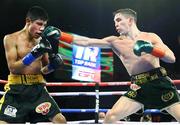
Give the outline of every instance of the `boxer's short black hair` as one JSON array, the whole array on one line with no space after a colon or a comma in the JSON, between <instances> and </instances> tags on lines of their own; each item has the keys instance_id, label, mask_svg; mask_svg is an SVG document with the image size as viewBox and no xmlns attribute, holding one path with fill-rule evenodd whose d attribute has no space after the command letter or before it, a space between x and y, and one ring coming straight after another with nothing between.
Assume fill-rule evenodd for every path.
<instances>
[{"instance_id":1,"label":"boxer's short black hair","mask_svg":"<svg viewBox=\"0 0 180 125\"><path fill-rule=\"evenodd\" d=\"M113 12L113 14L114 16L119 13L123 14L125 16L129 17L133 17L136 23L137 21L137 13L133 10L129 8L124 8L126 9L119 9Z\"/></svg>"},{"instance_id":2,"label":"boxer's short black hair","mask_svg":"<svg viewBox=\"0 0 180 125\"><path fill-rule=\"evenodd\" d=\"M44 21L48 21L48 12L47 14L46 10L39 6L34 6L30 8L27 13L26 18L28 18L32 20L33 21L40 19Z\"/></svg>"}]
</instances>

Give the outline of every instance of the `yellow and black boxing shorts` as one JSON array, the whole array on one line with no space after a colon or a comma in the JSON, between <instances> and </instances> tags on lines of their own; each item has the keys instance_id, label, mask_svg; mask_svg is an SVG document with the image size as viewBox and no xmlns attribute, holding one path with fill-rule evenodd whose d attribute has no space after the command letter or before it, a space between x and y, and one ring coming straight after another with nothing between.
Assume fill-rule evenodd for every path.
<instances>
[{"instance_id":1,"label":"yellow and black boxing shorts","mask_svg":"<svg viewBox=\"0 0 180 125\"><path fill-rule=\"evenodd\" d=\"M31 123L35 123L39 122L48 121L48 119L53 117L57 114L60 113L59 107L58 106L54 100L49 94L46 88L44 83L45 81L41 75L9 75L8 78L8 82L6 92L0 100L0 120L5 121L9 123L24 123L27 121Z\"/></svg>"},{"instance_id":2,"label":"yellow and black boxing shorts","mask_svg":"<svg viewBox=\"0 0 180 125\"><path fill-rule=\"evenodd\" d=\"M12 74L8 75L8 82L5 86L5 88L4 86L5 90L8 90L10 84L11 85L29 85L42 84L46 83L46 82L42 75L41 74L33 75L17 75Z\"/></svg>"}]
</instances>

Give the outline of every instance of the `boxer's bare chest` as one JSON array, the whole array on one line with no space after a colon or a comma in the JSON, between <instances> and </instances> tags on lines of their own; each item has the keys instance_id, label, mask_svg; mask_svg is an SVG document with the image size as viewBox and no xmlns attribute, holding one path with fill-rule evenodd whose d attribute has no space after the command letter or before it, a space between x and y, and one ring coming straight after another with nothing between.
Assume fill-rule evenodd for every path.
<instances>
[{"instance_id":1,"label":"boxer's bare chest","mask_svg":"<svg viewBox=\"0 0 180 125\"><path fill-rule=\"evenodd\" d=\"M129 55L133 54L133 50L134 42L132 40L126 39L118 39L118 38L111 43L113 51L119 56L121 56L125 57Z\"/></svg>"},{"instance_id":2,"label":"boxer's bare chest","mask_svg":"<svg viewBox=\"0 0 180 125\"><path fill-rule=\"evenodd\" d=\"M28 40L23 38L18 38L16 42L17 53L19 58L23 58L27 53L29 53L36 44L36 41L32 40Z\"/></svg>"}]
</instances>

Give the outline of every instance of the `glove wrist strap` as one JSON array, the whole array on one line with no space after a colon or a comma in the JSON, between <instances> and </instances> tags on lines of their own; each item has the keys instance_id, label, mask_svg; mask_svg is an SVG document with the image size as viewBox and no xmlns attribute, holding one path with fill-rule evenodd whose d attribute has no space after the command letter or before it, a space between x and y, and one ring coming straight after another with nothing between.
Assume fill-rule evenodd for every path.
<instances>
[{"instance_id":1,"label":"glove wrist strap","mask_svg":"<svg viewBox=\"0 0 180 125\"><path fill-rule=\"evenodd\" d=\"M61 35L59 40L64 41L71 44L73 41L73 35L63 32L61 32Z\"/></svg>"},{"instance_id":2,"label":"glove wrist strap","mask_svg":"<svg viewBox=\"0 0 180 125\"><path fill-rule=\"evenodd\" d=\"M157 57L162 58L165 56L165 51L159 48L155 47L154 47L151 53L153 55Z\"/></svg>"},{"instance_id":3,"label":"glove wrist strap","mask_svg":"<svg viewBox=\"0 0 180 125\"><path fill-rule=\"evenodd\" d=\"M29 53L22 59L22 63L27 66L31 64L36 58L30 53Z\"/></svg>"}]
</instances>

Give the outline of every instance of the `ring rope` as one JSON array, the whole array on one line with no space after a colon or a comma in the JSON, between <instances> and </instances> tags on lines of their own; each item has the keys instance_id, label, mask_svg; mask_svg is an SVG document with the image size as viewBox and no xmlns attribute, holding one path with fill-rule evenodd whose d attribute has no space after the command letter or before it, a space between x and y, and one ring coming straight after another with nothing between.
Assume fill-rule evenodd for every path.
<instances>
[{"instance_id":1,"label":"ring rope","mask_svg":"<svg viewBox=\"0 0 180 125\"><path fill-rule=\"evenodd\" d=\"M60 109L62 113L95 113L95 109ZM110 109L99 109L99 112L106 112Z\"/></svg>"},{"instance_id":2,"label":"ring rope","mask_svg":"<svg viewBox=\"0 0 180 125\"><path fill-rule=\"evenodd\" d=\"M144 122L130 121L115 121L117 122L113 124L127 125L179 125L179 122L171 121L173 122L146 122L142 121ZM93 119L91 120L86 120L72 121L68 121L67 124L94 124L94 120ZM103 124L103 120L101 118L99 121L100 124Z\"/></svg>"},{"instance_id":3,"label":"ring rope","mask_svg":"<svg viewBox=\"0 0 180 125\"><path fill-rule=\"evenodd\" d=\"M95 109L60 109L62 113L92 113L96 112ZM162 112L158 109L146 109L146 111L145 109L143 113L146 114L151 114L149 113L157 114ZM100 107L99 112L106 112L111 109L101 109Z\"/></svg>"},{"instance_id":4,"label":"ring rope","mask_svg":"<svg viewBox=\"0 0 180 125\"><path fill-rule=\"evenodd\" d=\"M53 96L96 96L96 93L94 92L51 92L50 95ZM128 91L115 91L111 92L99 92L99 96L103 96L118 95L122 95L126 93ZM2 91L1 92L0 90L0 95L2 95L6 93ZM180 92L180 90L176 90L178 91L179 94Z\"/></svg>"},{"instance_id":5,"label":"ring rope","mask_svg":"<svg viewBox=\"0 0 180 125\"><path fill-rule=\"evenodd\" d=\"M67 121L67 124L94 124L95 123L94 120L95 119L91 120L86 120L72 121ZM127 122L123 121L118 121L114 124L123 124L127 125ZM99 120L99 123L102 124L103 124L103 120ZM134 123L132 124L134 125ZM132 123L132 122L131 121L131 123Z\"/></svg>"},{"instance_id":6,"label":"ring rope","mask_svg":"<svg viewBox=\"0 0 180 125\"><path fill-rule=\"evenodd\" d=\"M94 92L51 92L50 95L53 96L96 96L96 93ZM127 91L115 91L111 92L99 92L99 95L102 96L117 95L121 95L125 93ZM0 95L2 95L6 93L2 91L1 92L0 90Z\"/></svg>"},{"instance_id":7,"label":"ring rope","mask_svg":"<svg viewBox=\"0 0 180 125\"><path fill-rule=\"evenodd\" d=\"M60 82L50 82L45 84L48 86L95 86L96 83L86 82L80 83L82 82L62 82L64 83ZM125 85L129 85L132 83L129 81L123 81L121 82L101 82L100 81L99 86L116 86ZM180 84L180 80L172 80L174 84ZM8 82L5 80L0 80L0 83L5 84Z\"/></svg>"},{"instance_id":8,"label":"ring rope","mask_svg":"<svg viewBox=\"0 0 180 125\"><path fill-rule=\"evenodd\" d=\"M63 92L65 93L53 92L55 93L50 93L50 95L55 96L97 96L97 93L95 92ZM94 86L98 83L87 83L73 82L69 83L70 82L66 83L47 83L47 86ZM96 113L101 112L107 112L108 109L99 109L98 107L98 112L96 111L96 107L95 109L61 109L62 112L92 112ZM125 85L129 85L132 83L128 82L102 82L97 84L100 86L114 86ZM115 91L113 92L99 92L98 96L115 95L121 95L125 93L127 91ZM156 109L148 109L143 112L145 113L161 113L160 110ZM179 84L180 82L180 80L173 80L174 84ZM2 83L6 84L8 82L5 80L0 80L0 83ZM1 92L0 90L0 94L4 94L6 92ZM98 119L94 121L96 122L94 123L98 123ZM178 93L180 93L180 90L178 90Z\"/></svg>"}]
</instances>

